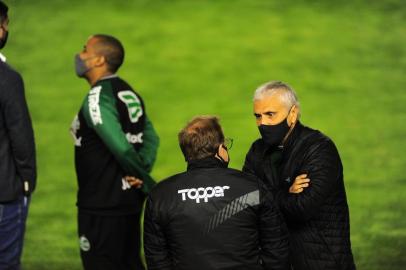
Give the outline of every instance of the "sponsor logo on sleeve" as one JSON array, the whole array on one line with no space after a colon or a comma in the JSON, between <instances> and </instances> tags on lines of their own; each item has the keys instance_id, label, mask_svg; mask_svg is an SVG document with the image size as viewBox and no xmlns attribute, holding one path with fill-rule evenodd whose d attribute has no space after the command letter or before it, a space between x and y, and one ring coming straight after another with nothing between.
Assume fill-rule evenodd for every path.
<instances>
[{"instance_id":1,"label":"sponsor logo on sleeve","mask_svg":"<svg viewBox=\"0 0 406 270\"><path fill-rule=\"evenodd\" d=\"M118 94L119 99L126 104L128 111L130 120L132 123L136 123L143 114L143 111L140 100L134 92L129 90L125 90L127 91L120 91Z\"/></svg>"},{"instance_id":2,"label":"sponsor logo on sleeve","mask_svg":"<svg viewBox=\"0 0 406 270\"><path fill-rule=\"evenodd\" d=\"M142 140L143 133L141 132L137 134L126 133L126 138L128 142L132 144L139 143L143 143L143 138Z\"/></svg>"},{"instance_id":3,"label":"sponsor logo on sleeve","mask_svg":"<svg viewBox=\"0 0 406 270\"><path fill-rule=\"evenodd\" d=\"M92 88L89 93L88 98L89 111L91 119L94 125L102 124L103 123L100 110L99 101L100 93L102 88L101 86L97 86L93 88Z\"/></svg>"},{"instance_id":4,"label":"sponsor logo on sleeve","mask_svg":"<svg viewBox=\"0 0 406 270\"><path fill-rule=\"evenodd\" d=\"M186 201L188 197L188 199L193 200L197 203L200 203L201 200L206 203L207 203L210 198L217 197L224 197L224 191L230 189L230 187L228 186L216 186L214 187L203 187L187 189L178 190L178 194L181 194L182 201Z\"/></svg>"}]
</instances>

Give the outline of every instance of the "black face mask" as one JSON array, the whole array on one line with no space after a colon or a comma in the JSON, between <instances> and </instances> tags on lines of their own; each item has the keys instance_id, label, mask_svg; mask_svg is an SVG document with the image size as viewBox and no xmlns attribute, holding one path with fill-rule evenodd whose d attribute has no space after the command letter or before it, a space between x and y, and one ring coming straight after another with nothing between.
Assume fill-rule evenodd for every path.
<instances>
[{"instance_id":1,"label":"black face mask","mask_svg":"<svg viewBox=\"0 0 406 270\"><path fill-rule=\"evenodd\" d=\"M0 39L0 49L4 48L5 44L6 45L8 38L8 33L10 32L6 31L5 30L5 34L4 37Z\"/></svg>"},{"instance_id":2,"label":"black face mask","mask_svg":"<svg viewBox=\"0 0 406 270\"><path fill-rule=\"evenodd\" d=\"M261 125L258 127L263 140L264 140L266 144L272 147L278 146L281 145L284 138L289 131L290 128L287 123L287 118L285 118L281 123L274 125Z\"/></svg>"}]
</instances>

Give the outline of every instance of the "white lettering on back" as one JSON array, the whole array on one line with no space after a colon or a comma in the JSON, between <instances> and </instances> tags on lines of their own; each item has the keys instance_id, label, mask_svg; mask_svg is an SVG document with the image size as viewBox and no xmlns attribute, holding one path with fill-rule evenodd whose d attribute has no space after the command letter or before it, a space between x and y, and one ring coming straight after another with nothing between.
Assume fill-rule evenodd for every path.
<instances>
[{"instance_id":1,"label":"white lettering on back","mask_svg":"<svg viewBox=\"0 0 406 270\"><path fill-rule=\"evenodd\" d=\"M207 203L209 199L209 198L218 197L224 197L224 191L230 189L230 187L228 186L217 186L213 187L205 187L207 188L201 187L197 188L185 189L178 190L178 194L182 194L182 201L186 201L187 199L188 198L197 202L195 203L200 203L201 200Z\"/></svg>"},{"instance_id":2,"label":"white lettering on back","mask_svg":"<svg viewBox=\"0 0 406 270\"><path fill-rule=\"evenodd\" d=\"M101 124L103 123L100 110L99 101L100 93L102 88L101 86L97 86L93 88L92 88L89 93L88 98L89 111L91 119L94 125Z\"/></svg>"}]
</instances>

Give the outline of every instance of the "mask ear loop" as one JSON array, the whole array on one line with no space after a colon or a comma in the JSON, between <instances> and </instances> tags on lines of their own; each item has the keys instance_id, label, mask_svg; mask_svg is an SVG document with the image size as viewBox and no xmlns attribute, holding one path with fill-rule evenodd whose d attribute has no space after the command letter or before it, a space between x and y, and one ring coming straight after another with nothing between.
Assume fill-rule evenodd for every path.
<instances>
[{"instance_id":1,"label":"mask ear loop","mask_svg":"<svg viewBox=\"0 0 406 270\"><path fill-rule=\"evenodd\" d=\"M291 134L295 126L297 121L295 121L290 127L289 131L288 132L285 136L284 139L283 139L281 144L282 148L290 134ZM292 111L292 109L297 105L293 105L289 111L287 118L289 115Z\"/></svg>"}]
</instances>

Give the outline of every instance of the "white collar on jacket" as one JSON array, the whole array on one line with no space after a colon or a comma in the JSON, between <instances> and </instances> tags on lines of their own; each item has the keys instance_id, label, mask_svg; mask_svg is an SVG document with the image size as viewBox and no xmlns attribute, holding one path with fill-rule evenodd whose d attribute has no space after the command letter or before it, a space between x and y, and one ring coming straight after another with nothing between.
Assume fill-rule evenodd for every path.
<instances>
[{"instance_id":1,"label":"white collar on jacket","mask_svg":"<svg viewBox=\"0 0 406 270\"><path fill-rule=\"evenodd\" d=\"M6 58L1 52L0 54L0 61L5 62L6 62Z\"/></svg>"}]
</instances>

